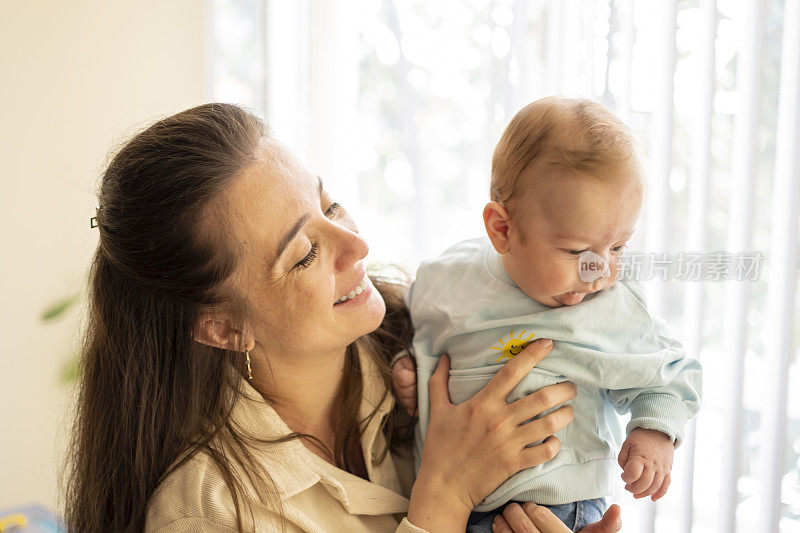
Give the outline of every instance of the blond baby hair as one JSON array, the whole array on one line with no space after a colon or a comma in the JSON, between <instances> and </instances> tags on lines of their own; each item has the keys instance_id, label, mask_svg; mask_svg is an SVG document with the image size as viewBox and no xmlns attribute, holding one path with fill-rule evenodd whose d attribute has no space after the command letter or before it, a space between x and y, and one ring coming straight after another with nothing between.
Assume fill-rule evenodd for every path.
<instances>
[{"instance_id":1,"label":"blond baby hair","mask_svg":"<svg viewBox=\"0 0 800 533\"><path fill-rule=\"evenodd\" d=\"M495 149L492 160L490 195L492 200L506 204L518 196L531 181L542 175L552 173L551 165L579 172L600 179L609 174L606 170L612 170L632 165L639 168L634 148L634 140L628 128L610 110L598 103L589 100L550 96L538 100L526 106L517 113L506 128Z\"/></svg>"}]
</instances>

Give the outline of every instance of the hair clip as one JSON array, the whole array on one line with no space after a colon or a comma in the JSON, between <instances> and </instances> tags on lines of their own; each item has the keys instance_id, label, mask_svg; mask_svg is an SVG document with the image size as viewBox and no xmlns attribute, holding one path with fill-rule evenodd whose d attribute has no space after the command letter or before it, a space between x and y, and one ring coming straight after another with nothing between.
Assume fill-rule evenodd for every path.
<instances>
[{"instance_id":1,"label":"hair clip","mask_svg":"<svg viewBox=\"0 0 800 533\"><path fill-rule=\"evenodd\" d=\"M92 217L90 217L90 228L95 228L99 227L99 222L98 218L99 212L102 210L102 206L96 209L96 216Z\"/></svg>"}]
</instances>

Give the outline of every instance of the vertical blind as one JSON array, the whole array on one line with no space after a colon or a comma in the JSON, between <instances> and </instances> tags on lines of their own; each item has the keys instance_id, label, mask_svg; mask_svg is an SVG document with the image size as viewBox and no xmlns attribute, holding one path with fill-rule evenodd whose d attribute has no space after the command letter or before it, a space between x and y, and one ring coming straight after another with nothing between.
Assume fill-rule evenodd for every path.
<instances>
[{"instance_id":1,"label":"vertical blind","mask_svg":"<svg viewBox=\"0 0 800 533\"><path fill-rule=\"evenodd\" d=\"M210 0L210 96L246 105L268 117L273 134L297 152L351 211L370 244L372 261L409 267L458 240L482 234L480 210L487 199L489 160L502 128L520 107L542 96L555 93L596 99L615 111L634 131L647 172L647 199L629 257L644 257L661 270L642 271L651 309L668 320L690 354L701 359L705 367L703 408L676 454L672 487L661 502L635 501L620 489L611 499L623 506L623 532L800 532L800 400L798 254L798 204L800 192L800 0L441 0Z\"/></svg>"}]
</instances>

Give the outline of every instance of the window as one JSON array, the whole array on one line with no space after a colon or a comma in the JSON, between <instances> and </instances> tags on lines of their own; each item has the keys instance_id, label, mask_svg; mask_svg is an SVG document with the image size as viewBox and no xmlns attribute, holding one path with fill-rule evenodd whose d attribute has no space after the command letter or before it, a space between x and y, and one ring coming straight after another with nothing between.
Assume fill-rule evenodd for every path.
<instances>
[{"instance_id":1,"label":"window","mask_svg":"<svg viewBox=\"0 0 800 533\"><path fill-rule=\"evenodd\" d=\"M798 168L800 8L797 0L566 1L482 0L359 0L213 0L213 98L241 103L267 114L276 136L293 148L352 212L371 246L371 259L413 267L456 241L483 234L480 211L487 200L491 150L509 119L523 105L547 94L560 93L594 98L614 110L635 132L648 176L648 197L632 247L650 261L669 263L665 276L653 275L647 284L651 307L669 321L690 352L699 356L705 367L704 404L693 435L677 453L674 480L667 497L656 505L636 501L621 492L612 499L623 504L625 531L800 531L800 400L798 254ZM699 281L686 280L687 264L702 265Z\"/></svg>"}]
</instances>

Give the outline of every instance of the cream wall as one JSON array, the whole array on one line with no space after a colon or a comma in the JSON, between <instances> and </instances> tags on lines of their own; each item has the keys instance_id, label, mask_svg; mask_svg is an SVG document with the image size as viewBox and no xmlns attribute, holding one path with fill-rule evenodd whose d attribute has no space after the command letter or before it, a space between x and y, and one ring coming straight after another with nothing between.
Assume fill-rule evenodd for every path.
<instances>
[{"instance_id":1,"label":"cream wall","mask_svg":"<svg viewBox=\"0 0 800 533\"><path fill-rule=\"evenodd\" d=\"M72 390L61 382L59 373L79 337L81 313L74 313L50 327L40 323L39 314L52 300L83 288L87 266L98 236L88 225L96 203L93 195L97 178L110 149L138 127L153 119L201 103L205 96L205 2L201 0L2 0L0 7L0 227L0 299L0 508L36 501L55 508L57 504L57 482Z\"/></svg>"}]
</instances>

